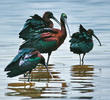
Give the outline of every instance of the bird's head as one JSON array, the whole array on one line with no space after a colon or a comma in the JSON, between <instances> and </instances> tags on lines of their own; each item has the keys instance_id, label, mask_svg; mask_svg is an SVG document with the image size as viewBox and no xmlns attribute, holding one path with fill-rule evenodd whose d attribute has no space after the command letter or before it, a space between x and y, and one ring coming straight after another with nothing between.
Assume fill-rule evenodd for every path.
<instances>
[{"instance_id":1,"label":"bird's head","mask_svg":"<svg viewBox=\"0 0 110 100\"><path fill-rule=\"evenodd\" d=\"M53 13L49 11L48 11L44 13L44 17L45 16L49 18L52 18L53 17Z\"/></svg>"},{"instance_id":2,"label":"bird's head","mask_svg":"<svg viewBox=\"0 0 110 100\"><path fill-rule=\"evenodd\" d=\"M45 17L49 19L50 19L50 18L54 20L60 25L60 23L54 16L52 12L48 11L44 13L43 17Z\"/></svg>"},{"instance_id":3,"label":"bird's head","mask_svg":"<svg viewBox=\"0 0 110 100\"><path fill-rule=\"evenodd\" d=\"M62 13L61 16L61 21L62 19L65 23L65 20L67 20L67 15L64 13Z\"/></svg>"},{"instance_id":4,"label":"bird's head","mask_svg":"<svg viewBox=\"0 0 110 100\"><path fill-rule=\"evenodd\" d=\"M87 32L89 35L93 35L94 33L95 32L91 29L88 29Z\"/></svg>"},{"instance_id":5,"label":"bird's head","mask_svg":"<svg viewBox=\"0 0 110 100\"><path fill-rule=\"evenodd\" d=\"M97 39L101 47L101 43L97 36L95 35L93 30L92 29L88 29L87 31L88 35L93 36Z\"/></svg>"}]
</instances>

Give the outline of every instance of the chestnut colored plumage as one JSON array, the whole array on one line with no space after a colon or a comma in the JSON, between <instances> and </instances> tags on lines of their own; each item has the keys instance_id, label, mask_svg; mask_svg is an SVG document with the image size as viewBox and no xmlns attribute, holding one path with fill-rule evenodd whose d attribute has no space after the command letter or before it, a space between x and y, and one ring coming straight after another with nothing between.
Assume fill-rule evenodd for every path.
<instances>
[{"instance_id":1,"label":"chestnut colored plumage","mask_svg":"<svg viewBox=\"0 0 110 100\"><path fill-rule=\"evenodd\" d=\"M66 14L62 13L61 16L60 20L61 24L61 29L51 28L46 29L46 33L44 28L44 32L40 34L36 34L33 38L27 41L22 45L21 45L20 49L25 48L33 48L37 50L42 53L48 53L48 55L47 64L48 64L50 56L53 50L54 52L64 41L67 35L66 28L65 26L67 17Z\"/></svg>"},{"instance_id":2,"label":"chestnut colored plumage","mask_svg":"<svg viewBox=\"0 0 110 100\"><path fill-rule=\"evenodd\" d=\"M43 31L43 28L53 28L54 24L53 23L50 19L54 19L59 25L60 23L54 16L52 12L48 11L44 13L43 17L41 17L37 14L33 15L35 16L29 16L32 17L25 22L27 23L25 23L23 28L19 34L19 38L21 38L25 40L27 40L33 37L33 35L38 34L39 34L39 29L42 29Z\"/></svg>"}]
</instances>

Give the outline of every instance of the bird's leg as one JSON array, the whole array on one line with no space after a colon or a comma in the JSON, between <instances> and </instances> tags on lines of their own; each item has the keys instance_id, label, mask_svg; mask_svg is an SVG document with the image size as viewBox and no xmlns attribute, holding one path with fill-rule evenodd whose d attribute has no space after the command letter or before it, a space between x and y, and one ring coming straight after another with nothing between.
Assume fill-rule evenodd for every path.
<instances>
[{"instance_id":1,"label":"bird's leg","mask_svg":"<svg viewBox=\"0 0 110 100\"><path fill-rule=\"evenodd\" d=\"M30 73L27 74L29 74L28 77L28 83L30 79Z\"/></svg>"},{"instance_id":2,"label":"bird's leg","mask_svg":"<svg viewBox=\"0 0 110 100\"><path fill-rule=\"evenodd\" d=\"M26 82L25 78L27 75L28 74L24 73L24 84L26 84ZM26 85L24 85L24 88L26 88Z\"/></svg>"},{"instance_id":3,"label":"bird's leg","mask_svg":"<svg viewBox=\"0 0 110 100\"><path fill-rule=\"evenodd\" d=\"M80 62L80 66L81 64L81 55L79 53Z\"/></svg>"},{"instance_id":4,"label":"bird's leg","mask_svg":"<svg viewBox=\"0 0 110 100\"><path fill-rule=\"evenodd\" d=\"M28 83L30 81L31 75L31 71L29 71L29 72L28 75L29 73L28 79Z\"/></svg>"},{"instance_id":5,"label":"bird's leg","mask_svg":"<svg viewBox=\"0 0 110 100\"><path fill-rule=\"evenodd\" d=\"M50 51L48 54L47 65L48 65L51 53Z\"/></svg>"},{"instance_id":6,"label":"bird's leg","mask_svg":"<svg viewBox=\"0 0 110 100\"><path fill-rule=\"evenodd\" d=\"M84 53L82 59L82 66L84 63L84 57L86 53Z\"/></svg>"},{"instance_id":7,"label":"bird's leg","mask_svg":"<svg viewBox=\"0 0 110 100\"><path fill-rule=\"evenodd\" d=\"M31 82L33 79L33 75L31 70Z\"/></svg>"}]
</instances>

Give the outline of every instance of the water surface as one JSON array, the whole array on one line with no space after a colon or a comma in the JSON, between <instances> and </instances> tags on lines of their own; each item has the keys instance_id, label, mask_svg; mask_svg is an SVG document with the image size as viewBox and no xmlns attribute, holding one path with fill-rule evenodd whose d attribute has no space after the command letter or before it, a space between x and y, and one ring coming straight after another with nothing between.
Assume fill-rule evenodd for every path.
<instances>
[{"instance_id":1,"label":"water surface","mask_svg":"<svg viewBox=\"0 0 110 100\"><path fill-rule=\"evenodd\" d=\"M79 0L39 0L1 0L0 3L0 41L0 74L1 78L0 87L0 100L29 100L33 99L52 100L106 100L110 100L110 75L109 77L110 69L110 32L110 10L109 12L110 6L109 7L110 1L106 0L83 0L85 1ZM71 32L71 34L79 30L79 24L82 24L86 29L90 28L94 29L95 34L98 36L102 43L102 46L100 47L96 39L94 39L94 48L91 52L86 55L85 60L85 66L79 66L79 56L70 52L69 47L69 34L64 43L57 51L53 52L50 60L51 66L50 64L49 69L52 74L54 78L51 78L43 66L36 67L38 68L32 72L31 82L27 82L27 78L24 78L22 75L17 77L11 78L7 78L4 69L8 63L9 64L13 57L17 54L19 47L23 40L18 38L18 34L22 28L27 18L32 15L36 13L42 16L45 11L52 11L59 20L62 12L66 13L68 17L68 22ZM60 28L56 22L54 27ZM45 59L47 56L45 53Z\"/></svg>"}]
</instances>

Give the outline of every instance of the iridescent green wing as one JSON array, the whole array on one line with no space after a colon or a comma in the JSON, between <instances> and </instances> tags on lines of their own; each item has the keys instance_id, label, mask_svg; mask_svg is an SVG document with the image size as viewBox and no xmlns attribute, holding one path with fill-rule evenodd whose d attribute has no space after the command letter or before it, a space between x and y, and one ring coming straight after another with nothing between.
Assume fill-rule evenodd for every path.
<instances>
[{"instance_id":1,"label":"iridescent green wing","mask_svg":"<svg viewBox=\"0 0 110 100\"><path fill-rule=\"evenodd\" d=\"M23 38L25 40L30 39L30 37L34 34L36 30L43 28L48 27L46 23L39 15L35 14L36 15L32 16L32 18L27 20L26 23L25 23L23 28L19 34L19 38Z\"/></svg>"},{"instance_id":2,"label":"iridescent green wing","mask_svg":"<svg viewBox=\"0 0 110 100\"><path fill-rule=\"evenodd\" d=\"M37 58L32 58L24 59L22 62L24 63L17 65L19 66L13 66L11 70L7 73L8 77L13 77L26 73L28 71L32 71L32 69L36 67L39 62L40 64L40 57L35 57Z\"/></svg>"},{"instance_id":3,"label":"iridescent green wing","mask_svg":"<svg viewBox=\"0 0 110 100\"><path fill-rule=\"evenodd\" d=\"M14 65L14 67L17 66L18 66L19 62L22 57L24 57L24 55L33 51L35 50L32 48L24 48L20 50L19 50L18 54L15 56L11 62L12 63L10 63L6 66L5 71L8 71L12 69L13 67Z\"/></svg>"},{"instance_id":4,"label":"iridescent green wing","mask_svg":"<svg viewBox=\"0 0 110 100\"><path fill-rule=\"evenodd\" d=\"M47 53L55 50L57 46L57 41L53 40L55 41L49 41L39 40L36 44L36 41L32 43L34 44L32 46L40 52L43 53Z\"/></svg>"}]
</instances>

